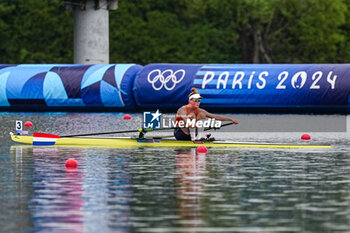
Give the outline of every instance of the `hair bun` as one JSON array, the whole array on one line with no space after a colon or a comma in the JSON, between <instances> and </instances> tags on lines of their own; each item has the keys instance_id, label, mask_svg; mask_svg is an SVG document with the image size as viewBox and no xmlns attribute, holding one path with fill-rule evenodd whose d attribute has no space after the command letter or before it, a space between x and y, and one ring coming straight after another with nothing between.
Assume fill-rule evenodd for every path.
<instances>
[{"instance_id":1,"label":"hair bun","mask_svg":"<svg viewBox=\"0 0 350 233\"><path fill-rule=\"evenodd\" d=\"M199 94L198 90L195 88L191 88L191 93L188 95L189 97L194 94Z\"/></svg>"}]
</instances>

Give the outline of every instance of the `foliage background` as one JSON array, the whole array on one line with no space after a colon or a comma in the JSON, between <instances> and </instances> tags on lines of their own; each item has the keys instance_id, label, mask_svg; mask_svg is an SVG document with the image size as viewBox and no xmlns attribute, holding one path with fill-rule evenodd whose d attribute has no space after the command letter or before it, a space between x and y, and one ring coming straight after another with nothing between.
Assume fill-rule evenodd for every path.
<instances>
[{"instance_id":1,"label":"foliage background","mask_svg":"<svg viewBox=\"0 0 350 233\"><path fill-rule=\"evenodd\" d=\"M137 63L142 65L159 62L166 63L348 63L350 59L350 0L141 0L119 0L119 8L115 11L110 11L110 63ZM5 64L36 63L73 63L73 11L66 9L64 0L0 0L0 63Z\"/></svg>"}]
</instances>

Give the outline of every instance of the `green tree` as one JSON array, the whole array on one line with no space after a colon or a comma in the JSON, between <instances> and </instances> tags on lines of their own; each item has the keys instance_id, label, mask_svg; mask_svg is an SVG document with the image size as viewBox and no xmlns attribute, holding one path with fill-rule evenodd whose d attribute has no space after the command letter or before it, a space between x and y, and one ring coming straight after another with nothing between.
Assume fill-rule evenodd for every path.
<instances>
[{"instance_id":1,"label":"green tree","mask_svg":"<svg viewBox=\"0 0 350 233\"><path fill-rule=\"evenodd\" d=\"M269 42L272 55L275 62L310 63L326 63L341 62L339 49L346 40L346 32L341 29L345 23L345 16L348 11L347 7L342 0L311 0L305 1L291 0L289 1L282 1L282 4L277 5L272 32L267 38Z\"/></svg>"},{"instance_id":2,"label":"green tree","mask_svg":"<svg viewBox=\"0 0 350 233\"><path fill-rule=\"evenodd\" d=\"M131 62L145 65L156 62L187 63L334 63L348 62L350 58L350 0L179 0L119 0L119 8L115 11L110 11L110 63ZM73 11L65 9L65 4L63 0L9 0L0 2L0 63L73 63Z\"/></svg>"},{"instance_id":3,"label":"green tree","mask_svg":"<svg viewBox=\"0 0 350 233\"><path fill-rule=\"evenodd\" d=\"M337 61L335 62L345 63L349 63L350 61L350 14L350 0L344 0L344 4L346 5L345 9L346 9L344 17L345 17L345 23L342 25L341 25L339 29L344 36L345 38L343 42L339 45L337 55L333 58Z\"/></svg>"},{"instance_id":4,"label":"green tree","mask_svg":"<svg viewBox=\"0 0 350 233\"><path fill-rule=\"evenodd\" d=\"M219 1L211 0L212 4L217 11L221 10L223 23L229 25L231 21L235 22L238 26L227 28L227 30L233 30L232 34L237 33L239 40L239 46L241 57L241 61L245 63L297 63L320 62L335 62L339 61L339 47L345 40L345 33L341 29L345 22L345 15L348 10L346 6L342 0L310 0L306 1L294 0L225 0Z\"/></svg>"},{"instance_id":5,"label":"green tree","mask_svg":"<svg viewBox=\"0 0 350 233\"><path fill-rule=\"evenodd\" d=\"M117 11L110 14L111 41L110 52L112 62L136 62L141 64L145 64L158 62L197 63L226 62L234 62L236 57L237 45L231 31L222 30L216 23L207 18L211 15L206 13L208 10L207 4L193 0L183 1L166 1L146 0L141 3L138 1L121 1ZM198 10L201 5L203 7Z\"/></svg>"},{"instance_id":6,"label":"green tree","mask_svg":"<svg viewBox=\"0 0 350 233\"><path fill-rule=\"evenodd\" d=\"M0 48L1 52L0 59L0 63L72 63L73 59L73 21L72 12L65 10L64 2L59 0L14 0L9 2L0 2L0 7L8 9L6 13L2 15L2 19L5 23L6 43L1 43Z\"/></svg>"},{"instance_id":7,"label":"green tree","mask_svg":"<svg viewBox=\"0 0 350 233\"><path fill-rule=\"evenodd\" d=\"M14 19L13 14L15 7L15 5L9 2L0 2L0 62L4 63L10 63L5 60L8 56L8 48L12 47L13 46L13 42L11 36L11 27L12 27L11 23L12 23Z\"/></svg>"}]
</instances>

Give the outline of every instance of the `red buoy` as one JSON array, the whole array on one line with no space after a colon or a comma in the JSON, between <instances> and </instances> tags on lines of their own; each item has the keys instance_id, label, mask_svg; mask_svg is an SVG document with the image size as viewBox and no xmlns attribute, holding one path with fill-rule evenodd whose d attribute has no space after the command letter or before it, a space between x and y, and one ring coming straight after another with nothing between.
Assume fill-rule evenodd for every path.
<instances>
[{"instance_id":1,"label":"red buoy","mask_svg":"<svg viewBox=\"0 0 350 233\"><path fill-rule=\"evenodd\" d=\"M127 114L125 114L123 118L126 120L130 120L131 119L131 115Z\"/></svg>"},{"instance_id":2,"label":"red buoy","mask_svg":"<svg viewBox=\"0 0 350 233\"><path fill-rule=\"evenodd\" d=\"M32 127L33 125L31 121L26 121L24 125L24 126L28 127Z\"/></svg>"},{"instance_id":3,"label":"red buoy","mask_svg":"<svg viewBox=\"0 0 350 233\"><path fill-rule=\"evenodd\" d=\"M302 140L310 140L311 138L312 137L308 134L303 134L301 137Z\"/></svg>"},{"instance_id":4,"label":"red buoy","mask_svg":"<svg viewBox=\"0 0 350 233\"><path fill-rule=\"evenodd\" d=\"M78 165L75 159L71 158L69 159L65 162L66 169L67 168L77 168L77 164Z\"/></svg>"},{"instance_id":5,"label":"red buoy","mask_svg":"<svg viewBox=\"0 0 350 233\"><path fill-rule=\"evenodd\" d=\"M197 147L197 153L207 153L208 150L207 149L204 145L200 145L202 146Z\"/></svg>"}]
</instances>

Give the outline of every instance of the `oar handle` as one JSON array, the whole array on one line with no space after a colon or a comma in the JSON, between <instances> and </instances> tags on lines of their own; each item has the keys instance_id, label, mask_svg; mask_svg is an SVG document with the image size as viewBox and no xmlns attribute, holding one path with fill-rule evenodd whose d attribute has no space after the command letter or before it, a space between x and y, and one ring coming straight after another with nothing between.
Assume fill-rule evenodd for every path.
<instances>
[{"instance_id":1,"label":"oar handle","mask_svg":"<svg viewBox=\"0 0 350 233\"><path fill-rule=\"evenodd\" d=\"M227 126L234 124L233 122L229 122L229 123L224 124L220 126L220 128L212 127L205 128L204 131L207 131L212 129L217 130L215 129L219 129L222 127Z\"/></svg>"}]
</instances>

